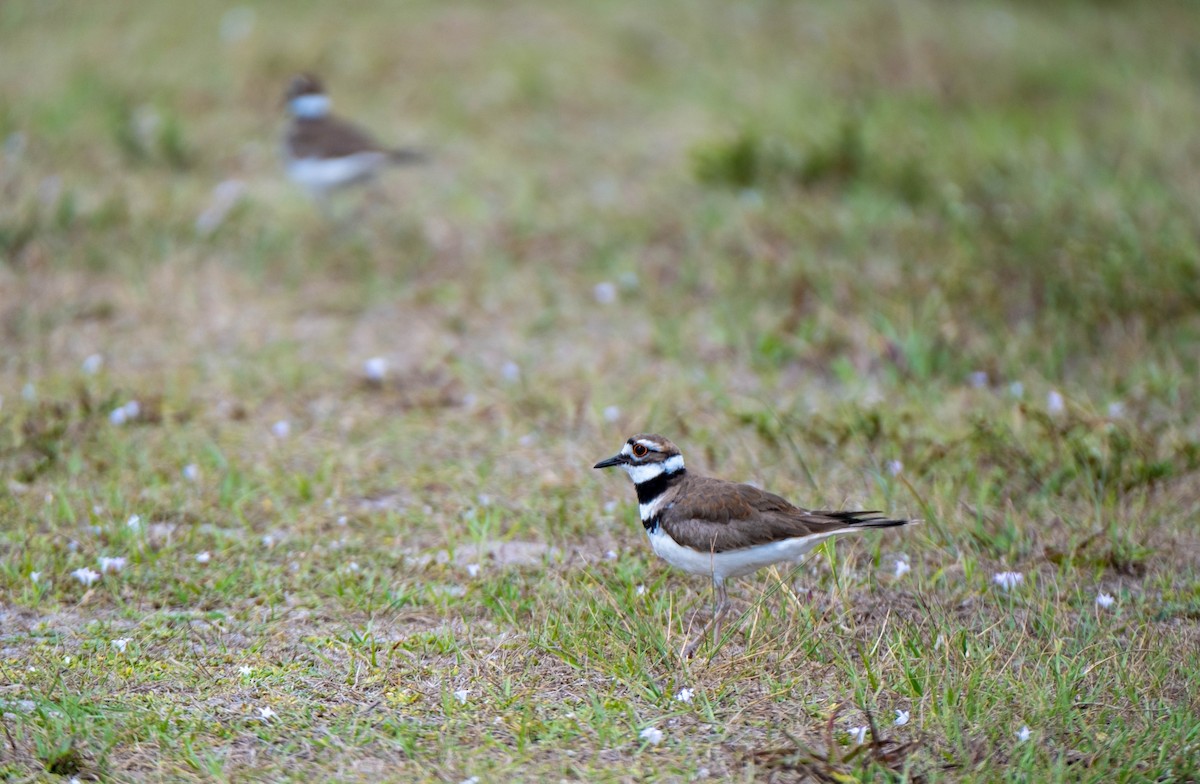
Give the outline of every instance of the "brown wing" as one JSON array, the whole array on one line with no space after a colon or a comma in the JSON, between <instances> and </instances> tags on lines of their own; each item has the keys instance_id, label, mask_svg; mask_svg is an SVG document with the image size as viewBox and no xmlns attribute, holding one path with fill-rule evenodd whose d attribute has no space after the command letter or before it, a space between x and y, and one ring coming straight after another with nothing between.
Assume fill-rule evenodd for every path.
<instances>
[{"instance_id":1,"label":"brown wing","mask_svg":"<svg viewBox=\"0 0 1200 784\"><path fill-rule=\"evenodd\" d=\"M901 525L908 521L885 519L870 511L810 511L795 506L780 496L750 486L707 477L691 477L686 491L680 493L680 499L662 511L660 522L666 532L676 540L702 544L706 551L721 552L798 537L862 526L867 527Z\"/></svg>"},{"instance_id":2,"label":"brown wing","mask_svg":"<svg viewBox=\"0 0 1200 784\"><path fill-rule=\"evenodd\" d=\"M378 151L390 152L378 144L376 140L367 133L353 124L332 116L317 119L298 119L292 123L287 136L287 143L293 158L320 157L342 157L364 152Z\"/></svg>"}]
</instances>

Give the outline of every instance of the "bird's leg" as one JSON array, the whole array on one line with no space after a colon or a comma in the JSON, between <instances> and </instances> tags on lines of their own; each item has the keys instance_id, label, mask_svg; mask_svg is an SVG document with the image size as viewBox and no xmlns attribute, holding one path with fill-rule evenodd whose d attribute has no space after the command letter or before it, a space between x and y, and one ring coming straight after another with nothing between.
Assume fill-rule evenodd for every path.
<instances>
[{"instance_id":1,"label":"bird's leg","mask_svg":"<svg viewBox=\"0 0 1200 784\"><path fill-rule=\"evenodd\" d=\"M310 193L312 198L323 219L331 223L335 223L336 215L332 206L328 192L324 189L320 188L311 188Z\"/></svg>"},{"instance_id":2,"label":"bird's leg","mask_svg":"<svg viewBox=\"0 0 1200 784\"><path fill-rule=\"evenodd\" d=\"M388 203L387 192L378 178L371 176L363 190L363 197L356 212L359 221L366 223L378 213L380 207Z\"/></svg>"},{"instance_id":3,"label":"bird's leg","mask_svg":"<svg viewBox=\"0 0 1200 784\"><path fill-rule=\"evenodd\" d=\"M682 658L691 658L711 629L715 643L719 641L721 624L730 607L724 582L714 577L713 583L714 597L713 614L707 624L693 638L685 647L681 653Z\"/></svg>"},{"instance_id":4,"label":"bird's leg","mask_svg":"<svg viewBox=\"0 0 1200 784\"><path fill-rule=\"evenodd\" d=\"M724 581L719 581L714 580L714 612L712 622L713 627L712 632L714 645L720 642L722 621L729 610L730 606Z\"/></svg>"}]
</instances>

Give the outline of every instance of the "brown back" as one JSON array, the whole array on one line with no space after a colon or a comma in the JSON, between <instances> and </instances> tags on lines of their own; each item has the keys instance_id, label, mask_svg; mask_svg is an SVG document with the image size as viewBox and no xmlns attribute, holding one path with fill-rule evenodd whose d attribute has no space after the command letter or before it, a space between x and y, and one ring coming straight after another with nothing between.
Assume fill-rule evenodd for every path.
<instances>
[{"instance_id":1,"label":"brown back","mask_svg":"<svg viewBox=\"0 0 1200 784\"><path fill-rule=\"evenodd\" d=\"M391 152L379 145L373 137L353 124L333 116L315 118L295 118L290 125L286 138L287 147L293 158L330 158L343 157L363 152Z\"/></svg>"},{"instance_id":2,"label":"brown back","mask_svg":"<svg viewBox=\"0 0 1200 784\"><path fill-rule=\"evenodd\" d=\"M672 489L672 497L660 514L660 525L677 542L708 552L721 552L821 533L827 533L857 527L875 527L901 525L908 521L886 519L871 511L812 511L796 507L782 497L751 486L708 477L692 475L689 471Z\"/></svg>"}]
</instances>

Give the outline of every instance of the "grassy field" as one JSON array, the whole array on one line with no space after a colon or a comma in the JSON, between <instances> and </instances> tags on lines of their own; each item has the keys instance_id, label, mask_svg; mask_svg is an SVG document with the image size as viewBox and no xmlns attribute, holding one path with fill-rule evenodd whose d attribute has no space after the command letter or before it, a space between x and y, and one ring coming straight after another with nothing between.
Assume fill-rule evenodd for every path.
<instances>
[{"instance_id":1,"label":"grassy field","mask_svg":"<svg viewBox=\"0 0 1200 784\"><path fill-rule=\"evenodd\" d=\"M10 0L0 14L0 780L153 780L1174 782L1200 780L1200 169L1200 5L1169 2L598 3L80 3ZM925 524L827 546L797 568L766 571L733 585L735 628L689 662L677 653L709 609L708 582L672 571L649 552L629 482L590 467L646 429L672 437L695 470L758 483L808 506L879 508ZM300 69L323 74L339 109L390 141L427 147L435 161L338 200L331 221L283 178L277 151L286 78ZM381 383L364 375L372 357L387 363Z\"/></svg>"}]
</instances>

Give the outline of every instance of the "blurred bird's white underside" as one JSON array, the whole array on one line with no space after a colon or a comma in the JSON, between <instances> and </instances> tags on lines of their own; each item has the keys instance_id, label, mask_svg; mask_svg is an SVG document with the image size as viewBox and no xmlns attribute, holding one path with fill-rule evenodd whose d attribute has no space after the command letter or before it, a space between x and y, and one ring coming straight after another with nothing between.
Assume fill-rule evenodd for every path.
<instances>
[{"instance_id":1,"label":"blurred bird's white underside","mask_svg":"<svg viewBox=\"0 0 1200 784\"><path fill-rule=\"evenodd\" d=\"M650 543L655 553L672 565L690 573L708 575L719 581L744 576L772 564L797 561L827 538L845 533L851 533L861 529L851 528L793 538L771 543L717 553L700 551L679 545L660 526L649 534Z\"/></svg>"},{"instance_id":2,"label":"blurred bird's white underside","mask_svg":"<svg viewBox=\"0 0 1200 784\"><path fill-rule=\"evenodd\" d=\"M289 160L287 164L288 175L296 183L317 194L321 194L368 179L387 163L388 157L386 153L375 151L370 151L337 158L305 158Z\"/></svg>"}]
</instances>

